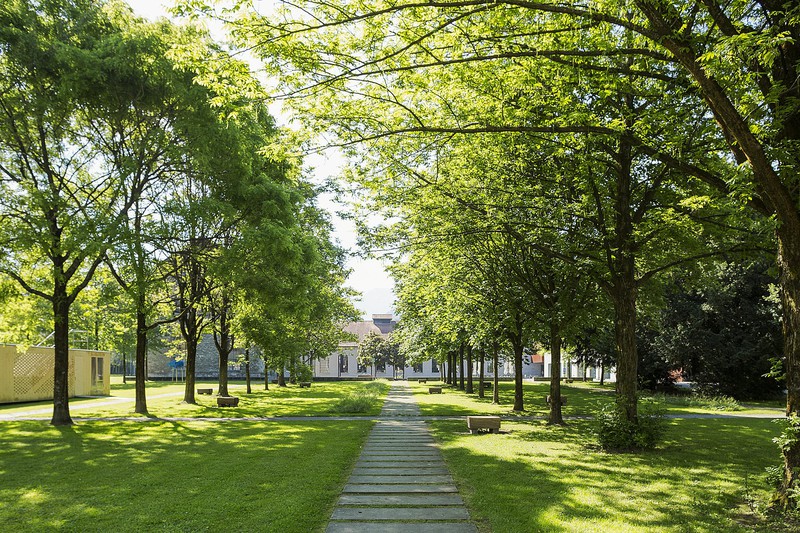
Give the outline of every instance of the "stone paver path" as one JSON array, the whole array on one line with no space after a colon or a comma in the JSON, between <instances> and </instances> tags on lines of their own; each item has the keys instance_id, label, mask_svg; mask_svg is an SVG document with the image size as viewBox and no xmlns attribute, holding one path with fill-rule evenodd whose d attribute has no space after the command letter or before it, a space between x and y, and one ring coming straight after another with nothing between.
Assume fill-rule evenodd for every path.
<instances>
[{"instance_id":1,"label":"stone paver path","mask_svg":"<svg viewBox=\"0 0 800 533\"><path fill-rule=\"evenodd\" d=\"M470 521L468 512L426 424L422 421L403 418L419 416L419 408L407 383L395 381L389 393L379 420L371 432L357 463L341 495L327 528L327 533L361 533L370 532L393 533L473 533L478 530Z\"/></svg>"}]
</instances>

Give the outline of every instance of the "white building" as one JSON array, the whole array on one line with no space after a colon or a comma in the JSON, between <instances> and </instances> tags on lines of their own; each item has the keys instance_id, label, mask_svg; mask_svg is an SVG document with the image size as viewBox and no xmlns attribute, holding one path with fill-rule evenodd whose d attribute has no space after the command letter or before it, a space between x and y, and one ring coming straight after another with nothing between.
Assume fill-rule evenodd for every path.
<instances>
[{"instance_id":1,"label":"white building","mask_svg":"<svg viewBox=\"0 0 800 533\"><path fill-rule=\"evenodd\" d=\"M587 366L581 365L569 359L569 354L562 351L561 372L561 378L566 379L570 378L575 379L583 379L584 377L589 380L599 382L601 374L601 367L597 366ZM552 354L548 351L544 353L544 377L548 378L552 377ZM607 367L603 369L605 375L604 382L616 382L616 369L612 367Z\"/></svg>"},{"instance_id":2,"label":"white building","mask_svg":"<svg viewBox=\"0 0 800 533\"><path fill-rule=\"evenodd\" d=\"M407 365L403 368L396 368L388 364L379 366L375 368L371 365L358 365L358 346L370 332L383 337L387 336L396 328L397 323L392 314L374 314L371 321L364 321L352 322L345 326L344 330L355 335L358 340L340 342L338 351L325 358L315 361L313 365L314 378L331 379L386 378L408 379L423 378L439 378L440 370L438 362L434 360L428 360L418 365Z\"/></svg>"}]
</instances>

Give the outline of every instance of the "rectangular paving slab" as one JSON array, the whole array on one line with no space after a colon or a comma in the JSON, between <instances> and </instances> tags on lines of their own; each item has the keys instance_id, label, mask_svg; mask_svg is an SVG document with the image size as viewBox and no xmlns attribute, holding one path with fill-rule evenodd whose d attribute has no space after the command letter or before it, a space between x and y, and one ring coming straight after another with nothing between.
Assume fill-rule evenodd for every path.
<instances>
[{"instance_id":1,"label":"rectangular paving slab","mask_svg":"<svg viewBox=\"0 0 800 533\"><path fill-rule=\"evenodd\" d=\"M458 493L457 488L453 485L417 484L353 484L349 483L343 488L343 493L385 493L389 494L404 493Z\"/></svg>"},{"instance_id":2,"label":"rectangular paving slab","mask_svg":"<svg viewBox=\"0 0 800 533\"><path fill-rule=\"evenodd\" d=\"M376 533L377 530L381 533L419 533L424 531L424 533L477 533L477 529L474 525L464 522L437 523L431 522L422 523L396 522L383 522L378 524L374 522L353 522L333 521L329 525L325 533Z\"/></svg>"},{"instance_id":3,"label":"rectangular paving slab","mask_svg":"<svg viewBox=\"0 0 800 533\"><path fill-rule=\"evenodd\" d=\"M419 507L339 507L334 510L331 520L465 520L470 519L465 507L435 507L431 508Z\"/></svg>"},{"instance_id":4,"label":"rectangular paving slab","mask_svg":"<svg viewBox=\"0 0 800 533\"><path fill-rule=\"evenodd\" d=\"M426 467L404 468L382 467L357 467L353 470L352 475L372 475L370 476L381 475L408 476L423 475L446 475L450 473L446 467L441 466L439 467Z\"/></svg>"},{"instance_id":5,"label":"rectangular paving slab","mask_svg":"<svg viewBox=\"0 0 800 533\"><path fill-rule=\"evenodd\" d=\"M442 483L453 483L452 477L448 474L446 475L356 475L351 475L349 479L350 483L380 484L429 483L439 484Z\"/></svg>"},{"instance_id":6,"label":"rectangular paving slab","mask_svg":"<svg viewBox=\"0 0 800 533\"><path fill-rule=\"evenodd\" d=\"M385 506L395 505L400 506L445 506L450 505L463 506L464 502L459 494L446 493L442 494L395 494L391 495L373 494L342 494L337 505Z\"/></svg>"},{"instance_id":7,"label":"rectangular paving slab","mask_svg":"<svg viewBox=\"0 0 800 533\"><path fill-rule=\"evenodd\" d=\"M413 468L436 467L443 467L444 465L443 460L432 461L424 460L398 461L393 458L387 458L384 460L359 460L356 464L356 468L378 468L382 467L391 468Z\"/></svg>"},{"instance_id":8,"label":"rectangular paving slab","mask_svg":"<svg viewBox=\"0 0 800 533\"><path fill-rule=\"evenodd\" d=\"M397 451L369 450L371 451L363 451L360 457L371 456L387 456L391 457L399 455ZM414 455L417 456L426 456L439 457L440 455L439 451L435 449L427 451L415 451L407 453L401 454L404 456Z\"/></svg>"}]
</instances>

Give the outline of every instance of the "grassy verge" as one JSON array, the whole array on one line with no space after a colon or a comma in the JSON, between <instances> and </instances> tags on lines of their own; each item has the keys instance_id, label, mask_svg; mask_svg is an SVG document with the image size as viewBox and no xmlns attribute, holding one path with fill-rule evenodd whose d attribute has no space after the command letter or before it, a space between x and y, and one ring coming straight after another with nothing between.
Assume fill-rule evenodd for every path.
<instances>
[{"instance_id":1,"label":"grassy verge","mask_svg":"<svg viewBox=\"0 0 800 533\"><path fill-rule=\"evenodd\" d=\"M475 519L483 531L524 532L536 531L625 532L690 532L747 531L753 519L744 503L746 497L765 496L768 489L764 481L764 467L778 463L778 453L770 439L778 433L777 425L766 420L675 419L671 421L664 445L655 451L638 455L620 455L603 453L588 446L589 422L575 421L565 428L549 427L541 423L504 423L503 428L511 433L494 435L466 435L463 422L437 421L431 423L447 462Z\"/></svg>"},{"instance_id":2,"label":"grassy verge","mask_svg":"<svg viewBox=\"0 0 800 533\"><path fill-rule=\"evenodd\" d=\"M550 382L527 382L523 384L525 413L515 413L511 410L514 402L514 384L510 382L500 382L499 389L500 405L492 404L492 390L487 390L483 399L478 397L476 380L475 385L476 393L468 394L458 389L445 386L441 395L428 393L429 384L419 384L415 382L409 382L415 394L423 415L513 414L544 416L549 412L545 399L549 392ZM612 403L614 399L614 384L606 384L601 386L597 383L585 382L575 382L571 384L562 384L562 395L568 398L567 404L563 409L564 416L587 416L597 414L601 406ZM683 396L662 403L667 414L720 414L719 404L715 402L689 402ZM740 406L734 414L778 414L778 403L765 403L752 406Z\"/></svg>"},{"instance_id":3,"label":"grassy verge","mask_svg":"<svg viewBox=\"0 0 800 533\"><path fill-rule=\"evenodd\" d=\"M215 395L196 395L197 405L183 404L183 385L161 382L147 383L148 409L151 415L157 417L258 417L356 415L373 416L379 415L382 401L389 388L385 381L371 382L316 382L309 388L301 388L295 385L283 387L271 384L269 390L263 390L263 383L253 383L252 394L246 394L245 384L241 382L229 383L229 393L240 398L239 406L235 408L218 408ZM72 418L137 416L133 413L133 384L120 384L112 384L112 396L98 399L74 399L70 401ZM0 406L0 414L19 414L46 409L52 413L52 402L38 402L34 404ZM359 410L349 413L341 404L341 400L356 395L363 395L367 391L370 402L359 404ZM217 390L215 382L197 382L197 388L209 387Z\"/></svg>"},{"instance_id":4,"label":"grassy verge","mask_svg":"<svg viewBox=\"0 0 800 533\"><path fill-rule=\"evenodd\" d=\"M70 428L53 428L39 422L4 422L0 429L0 531L263 531L321 531L327 522L338 495L372 424L368 422L252 422L193 423L86 422Z\"/></svg>"}]
</instances>

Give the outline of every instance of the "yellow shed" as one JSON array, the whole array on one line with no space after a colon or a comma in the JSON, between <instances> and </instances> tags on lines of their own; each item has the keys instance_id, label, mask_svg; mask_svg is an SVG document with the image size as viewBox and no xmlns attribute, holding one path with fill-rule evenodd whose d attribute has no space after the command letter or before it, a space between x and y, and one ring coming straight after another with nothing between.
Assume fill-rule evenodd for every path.
<instances>
[{"instance_id":1,"label":"yellow shed","mask_svg":"<svg viewBox=\"0 0 800 533\"><path fill-rule=\"evenodd\" d=\"M0 403L37 401L52 399L54 382L54 349L45 347L32 347L21 353L16 345L0 345ZM70 397L81 396L110 395L110 352L89 350L69 349L69 393Z\"/></svg>"}]
</instances>

